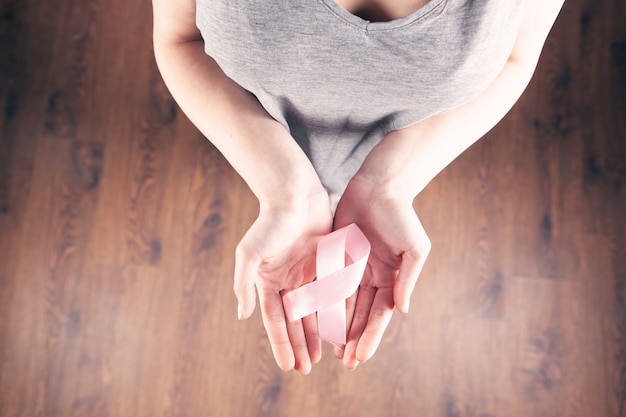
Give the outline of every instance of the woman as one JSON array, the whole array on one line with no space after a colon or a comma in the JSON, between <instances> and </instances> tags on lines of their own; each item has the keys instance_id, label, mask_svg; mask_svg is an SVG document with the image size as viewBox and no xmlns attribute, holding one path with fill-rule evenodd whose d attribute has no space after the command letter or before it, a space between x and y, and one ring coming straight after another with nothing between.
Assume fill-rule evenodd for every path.
<instances>
[{"instance_id":1,"label":"woman","mask_svg":"<svg viewBox=\"0 0 626 417\"><path fill-rule=\"evenodd\" d=\"M187 116L223 154L259 199L260 214L237 247L234 288L239 304L239 319L250 317L255 305L255 288L274 357L281 368L306 374L321 357L321 345L313 315L292 323L286 321L280 294L315 279L315 246L322 235L355 222L370 240L373 249L358 293L346 301L349 329L347 345L335 347L335 354L351 369L373 356L395 308L408 313L410 296L430 248L430 242L413 209L412 200L447 165L494 126L516 102L530 80L546 38L564 0L274 0L153 0L155 56L166 84Z\"/></svg>"}]
</instances>

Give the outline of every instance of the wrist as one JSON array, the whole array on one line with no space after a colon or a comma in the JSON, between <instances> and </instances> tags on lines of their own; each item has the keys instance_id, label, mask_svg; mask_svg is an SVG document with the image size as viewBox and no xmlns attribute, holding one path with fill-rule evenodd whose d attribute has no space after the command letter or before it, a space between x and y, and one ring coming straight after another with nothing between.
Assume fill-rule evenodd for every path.
<instances>
[{"instance_id":1,"label":"wrist","mask_svg":"<svg viewBox=\"0 0 626 417\"><path fill-rule=\"evenodd\" d=\"M299 210L308 206L314 206L318 207L322 204L329 207L328 193L324 188L316 175L312 177L306 175L296 179L292 177L287 181L277 181L255 192L259 202L261 211L290 211Z\"/></svg>"},{"instance_id":2,"label":"wrist","mask_svg":"<svg viewBox=\"0 0 626 417\"><path fill-rule=\"evenodd\" d=\"M311 163L283 125L268 116L249 120L241 137L250 138L248 150L236 152L237 159L230 162L248 185L259 201L261 208L287 208L298 205L316 196L327 194Z\"/></svg>"},{"instance_id":3,"label":"wrist","mask_svg":"<svg viewBox=\"0 0 626 417\"><path fill-rule=\"evenodd\" d=\"M438 143L444 142L444 138L438 130L433 127L433 119L406 128L390 132L374 149L367 157L355 176L369 183L386 194L399 196L412 201L428 184L437 173L443 169L441 154L436 147Z\"/></svg>"},{"instance_id":4,"label":"wrist","mask_svg":"<svg viewBox=\"0 0 626 417\"><path fill-rule=\"evenodd\" d=\"M359 189L361 193L366 193L370 201L381 199L393 199L403 201L408 204L412 204L413 200L425 186L418 185L417 176L411 176L406 167L394 166L389 166L387 160L375 160L370 161L362 166L360 170L354 175L349 184Z\"/></svg>"},{"instance_id":5,"label":"wrist","mask_svg":"<svg viewBox=\"0 0 626 417\"><path fill-rule=\"evenodd\" d=\"M402 182L392 176L390 178L380 175L376 175L376 172L369 170L357 172L353 177L349 183L346 192L354 193L359 196L359 200L366 202L370 205L376 202L392 200L404 205L412 205L415 195L407 189L407 187L402 185Z\"/></svg>"}]
</instances>

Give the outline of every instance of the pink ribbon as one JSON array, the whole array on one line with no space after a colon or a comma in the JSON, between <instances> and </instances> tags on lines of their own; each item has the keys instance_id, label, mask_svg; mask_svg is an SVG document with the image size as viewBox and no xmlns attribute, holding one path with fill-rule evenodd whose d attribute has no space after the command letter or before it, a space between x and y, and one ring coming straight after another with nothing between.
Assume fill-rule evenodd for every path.
<instances>
[{"instance_id":1,"label":"pink ribbon","mask_svg":"<svg viewBox=\"0 0 626 417\"><path fill-rule=\"evenodd\" d=\"M291 322L317 312L318 328L321 339L328 342L339 344L346 344L346 305L345 300L354 294L358 288L365 270L371 247L369 242L363 233L356 224L350 224L323 237L318 244L316 258L316 280L288 293L283 296L283 303L287 318ZM352 263L346 266L346 258L350 259Z\"/></svg>"}]
</instances>

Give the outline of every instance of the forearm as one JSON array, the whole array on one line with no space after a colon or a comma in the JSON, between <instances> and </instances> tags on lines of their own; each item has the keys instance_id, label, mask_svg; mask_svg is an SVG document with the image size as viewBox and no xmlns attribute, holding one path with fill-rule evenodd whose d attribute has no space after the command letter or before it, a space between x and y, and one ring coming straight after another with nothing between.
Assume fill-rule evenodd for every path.
<instances>
[{"instance_id":1,"label":"forearm","mask_svg":"<svg viewBox=\"0 0 626 417\"><path fill-rule=\"evenodd\" d=\"M442 170L458 156L495 126L508 112L519 98L528 84L533 74L546 38L563 4L563 0L536 0L531 7L517 36L515 45L508 61L492 84L473 101L442 114L434 116L407 128L392 132L369 154L356 177L372 183L377 190L411 200Z\"/></svg>"},{"instance_id":2,"label":"forearm","mask_svg":"<svg viewBox=\"0 0 626 417\"><path fill-rule=\"evenodd\" d=\"M311 164L283 125L273 119L254 97L226 76L212 58L204 54L202 40L171 42L155 37L155 54L160 71L170 91L183 111L202 133L214 144L245 181L263 205L290 203L312 192L323 190L320 182Z\"/></svg>"},{"instance_id":3,"label":"forearm","mask_svg":"<svg viewBox=\"0 0 626 417\"><path fill-rule=\"evenodd\" d=\"M385 191L411 199L421 192L432 179L458 156L484 135L503 118L518 99L526 86L532 74L532 69L509 61L492 85L478 98L467 104L443 114L432 117L410 127L392 132L372 151L357 174L361 178L375 183L381 191Z\"/></svg>"}]
</instances>

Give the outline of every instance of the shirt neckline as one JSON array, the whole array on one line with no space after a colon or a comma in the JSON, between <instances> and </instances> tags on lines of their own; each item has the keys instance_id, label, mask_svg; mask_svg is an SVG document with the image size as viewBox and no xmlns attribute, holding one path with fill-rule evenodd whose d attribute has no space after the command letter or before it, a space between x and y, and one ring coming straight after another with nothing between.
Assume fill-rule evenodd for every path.
<instances>
[{"instance_id":1,"label":"shirt neckline","mask_svg":"<svg viewBox=\"0 0 626 417\"><path fill-rule=\"evenodd\" d=\"M419 22L430 15L444 4L446 0L431 0L416 11L404 17L388 21L374 22L366 20L348 11L341 6L334 0L320 0L332 13L351 25L369 32L380 31L387 31L397 29Z\"/></svg>"}]
</instances>

